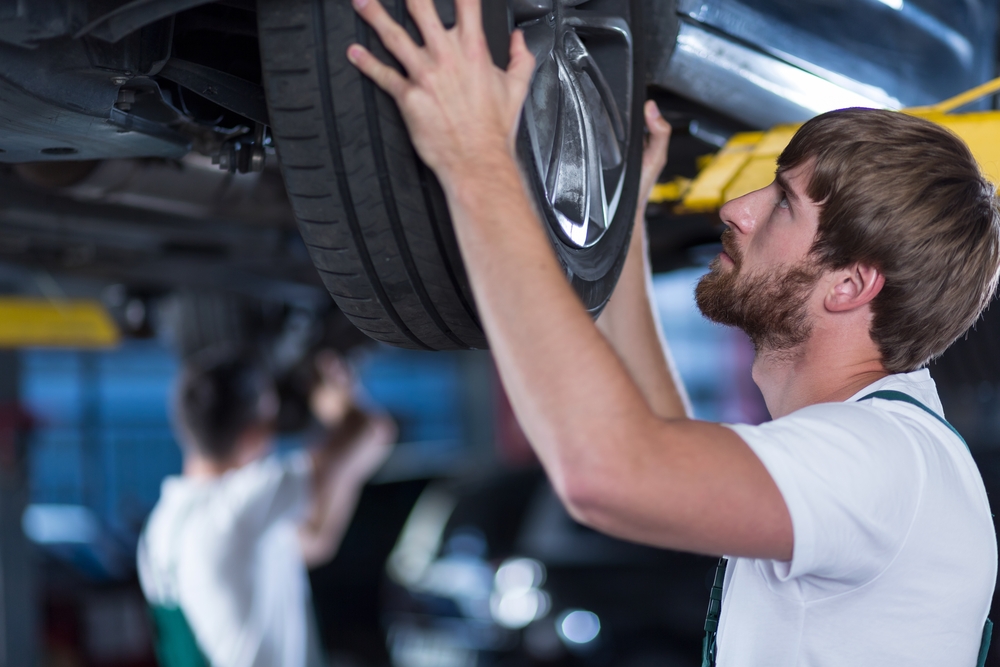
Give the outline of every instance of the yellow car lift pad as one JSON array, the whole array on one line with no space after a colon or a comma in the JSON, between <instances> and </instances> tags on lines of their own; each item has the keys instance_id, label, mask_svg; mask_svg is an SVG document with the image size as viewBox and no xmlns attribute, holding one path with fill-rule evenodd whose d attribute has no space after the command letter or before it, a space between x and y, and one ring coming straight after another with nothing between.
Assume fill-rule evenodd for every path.
<instances>
[{"instance_id":1,"label":"yellow car lift pad","mask_svg":"<svg viewBox=\"0 0 1000 667\"><path fill-rule=\"evenodd\" d=\"M764 132L747 132L734 134L722 149L708 160L706 165L692 182L681 179L656 186L650 201L654 203L677 202L678 213L706 213L716 211L725 203L752 191L765 187L772 182L778 157L800 125L781 125ZM1000 77L933 106L906 109L900 112L925 118L948 128L967 143L985 175L995 184L1000 184L1000 111L989 111L954 114L949 112L982 97L1000 91Z\"/></svg>"},{"instance_id":2,"label":"yellow car lift pad","mask_svg":"<svg viewBox=\"0 0 1000 667\"><path fill-rule=\"evenodd\" d=\"M101 348L112 347L118 344L120 337L118 329L100 302L92 300L53 300L18 297L0 297L0 348L43 347L87 348Z\"/></svg>"}]
</instances>

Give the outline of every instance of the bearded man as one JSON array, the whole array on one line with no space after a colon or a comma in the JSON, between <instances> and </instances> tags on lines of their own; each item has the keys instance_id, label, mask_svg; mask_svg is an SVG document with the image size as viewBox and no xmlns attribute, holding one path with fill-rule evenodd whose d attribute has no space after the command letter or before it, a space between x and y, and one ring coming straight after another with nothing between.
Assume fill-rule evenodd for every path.
<instances>
[{"instance_id":1,"label":"bearded man","mask_svg":"<svg viewBox=\"0 0 1000 667\"><path fill-rule=\"evenodd\" d=\"M568 286L517 171L514 134L535 63L519 32L512 36L508 70L493 66L481 29L479 0L456 0L457 26L444 29L430 0L408 0L407 6L426 44L418 47L375 0L354 0L356 8L406 70L405 76L354 44L346 56L397 101L418 151L442 182L485 331L513 406L558 495L577 520L612 535L646 544L730 557L719 587L718 665L974 665L980 648L997 569L996 539L981 478L962 439L947 424L926 364L972 325L993 295L1000 266L1000 216L993 186L984 179L965 144L939 126L898 113L858 109L825 114L804 125L783 153L774 182L723 207L724 249L696 293L707 316L745 329L757 347L752 371L774 421L758 426L714 424L693 420L651 306L641 210L619 286L596 327ZM647 195L664 163L670 128L649 103L645 118L651 134L644 157L641 194ZM708 641L705 661L715 660L715 645Z\"/></svg>"}]
</instances>

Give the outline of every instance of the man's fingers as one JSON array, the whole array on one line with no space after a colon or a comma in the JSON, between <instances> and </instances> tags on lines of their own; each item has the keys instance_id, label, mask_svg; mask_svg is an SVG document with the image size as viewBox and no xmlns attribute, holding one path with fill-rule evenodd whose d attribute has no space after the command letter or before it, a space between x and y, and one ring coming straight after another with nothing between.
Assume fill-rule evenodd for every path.
<instances>
[{"instance_id":1,"label":"man's fingers","mask_svg":"<svg viewBox=\"0 0 1000 667\"><path fill-rule=\"evenodd\" d=\"M650 100L645 103L644 110L646 125L649 130L649 134L644 160L654 160L665 165L667 151L672 129L668 122L661 115L655 102Z\"/></svg>"},{"instance_id":2,"label":"man's fingers","mask_svg":"<svg viewBox=\"0 0 1000 667\"><path fill-rule=\"evenodd\" d=\"M459 30L462 34L467 36L474 35L478 32L485 44L485 36L482 25L481 0L455 0L456 18L456 23Z\"/></svg>"},{"instance_id":3,"label":"man's fingers","mask_svg":"<svg viewBox=\"0 0 1000 667\"><path fill-rule=\"evenodd\" d=\"M385 47L403 66L407 71L412 73L423 57L420 49L406 31L391 17L378 0L353 0L353 7L375 31Z\"/></svg>"},{"instance_id":4,"label":"man's fingers","mask_svg":"<svg viewBox=\"0 0 1000 667\"><path fill-rule=\"evenodd\" d=\"M445 31L436 8L432 0L406 0L407 8L427 45L433 47L437 40Z\"/></svg>"},{"instance_id":5,"label":"man's fingers","mask_svg":"<svg viewBox=\"0 0 1000 667\"><path fill-rule=\"evenodd\" d=\"M510 59L507 69L507 75L513 86L512 93L523 99L526 95L534 73L536 63L534 56L527 47L522 30L516 30L511 34L510 49Z\"/></svg>"},{"instance_id":6,"label":"man's fingers","mask_svg":"<svg viewBox=\"0 0 1000 667\"><path fill-rule=\"evenodd\" d=\"M398 101L410 84L399 72L375 58L368 50L357 44L353 44L348 48L347 55L349 61L353 64L364 74L370 78L381 88Z\"/></svg>"},{"instance_id":7,"label":"man's fingers","mask_svg":"<svg viewBox=\"0 0 1000 667\"><path fill-rule=\"evenodd\" d=\"M662 116L656 103L652 100L648 100L644 106L644 113L647 127L652 137L668 141L671 134L672 129L670 125Z\"/></svg>"},{"instance_id":8,"label":"man's fingers","mask_svg":"<svg viewBox=\"0 0 1000 667\"><path fill-rule=\"evenodd\" d=\"M645 122L649 131L642 157L642 166L640 179L641 201L645 202L649 197L658 179L666 164L671 128L668 122L662 117L655 102L650 100L645 103L644 110ZM645 209L640 206L639 214Z\"/></svg>"}]
</instances>

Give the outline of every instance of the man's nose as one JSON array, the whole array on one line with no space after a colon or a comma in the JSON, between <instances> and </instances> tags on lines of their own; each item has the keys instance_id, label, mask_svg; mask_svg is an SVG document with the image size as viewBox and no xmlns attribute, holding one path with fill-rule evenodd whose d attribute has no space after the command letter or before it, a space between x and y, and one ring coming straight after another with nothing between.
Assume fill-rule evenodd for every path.
<instances>
[{"instance_id":1,"label":"man's nose","mask_svg":"<svg viewBox=\"0 0 1000 667\"><path fill-rule=\"evenodd\" d=\"M751 192L729 201L720 210L720 218L726 226L741 234L748 234L752 232L764 213L767 202L767 187Z\"/></svg>"}]
</instances>

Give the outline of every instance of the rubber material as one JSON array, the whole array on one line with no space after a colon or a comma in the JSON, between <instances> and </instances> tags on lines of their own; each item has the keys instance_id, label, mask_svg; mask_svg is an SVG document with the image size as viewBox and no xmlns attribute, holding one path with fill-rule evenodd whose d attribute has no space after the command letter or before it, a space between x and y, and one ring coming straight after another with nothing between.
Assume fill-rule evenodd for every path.
<instances>
[{"instance_id":1,"label":"rubber material","mask_svg":"<svg viewBox=\"0 0 1000 667\"><path fill-rule=\"evenodd\" d=\"M320 276L339 307L357 327L372 338L399 347L430 350L486 348L486 338L479 323L440 185L417 157L394 102L346 61L346 47L357 40L386 62L394 62L366 24L355 14L348 0L258 0L258 17L263 79L274 141L288 192L302 234ZM635 208L642 140L642 29L635 33L637 94L633 109L628 181L625 186L614 233L585 252L568 247L550 233L557 254L586 308L596 315L607 301L623 263ZM491 45L508 40L509 29L497 11L487 11L487 37ZM401 0L387 0L382 4L416 37L416 31ZM446 25L453 18L453 7L444 0L437 3ZM637 13L640 1L631 2Z\"/></svg>"}]
</instances>

